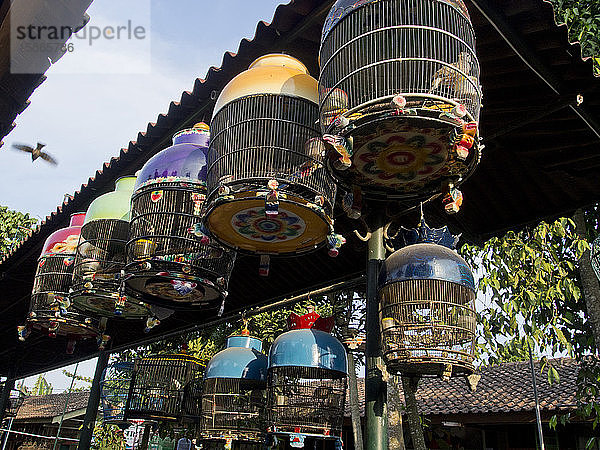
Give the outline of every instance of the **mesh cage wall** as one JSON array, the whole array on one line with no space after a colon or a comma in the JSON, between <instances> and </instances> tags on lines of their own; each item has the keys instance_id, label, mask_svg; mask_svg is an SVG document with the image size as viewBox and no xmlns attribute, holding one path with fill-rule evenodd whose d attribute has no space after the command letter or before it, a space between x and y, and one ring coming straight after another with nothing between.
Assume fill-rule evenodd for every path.
<instances>
[{"instance_id":1,"label":"mesh cage wall","mask_svg":"<svg viewBox=\"0 0 600 450\"><path fill-rule=\"evenodd\" d=\"M232 191L259 189L265 189L269 179L277 179L282 185L280 191L295 195L310 202L315 202L315 194L325 197L325 209L327 214L331 215L334 203L336 189L335 185L327 176L318 144L313 146L311 139L319 137L319 132L315 124L318 119L318 109L317 105L305 99L279 95L262 94L244 97L231 102L220 110L211 123L212 136L208 162L208 183L210 200L216 195L220 185L225 184L231 187Z\"/></svg>"},{"instance_id":2,"label":"mesh cage wall","mask_svg":"<svg viewBox=\"0 0 600 450\"><path fill-rule=\"evenodd\" d=\"M403 374L442 375L448 376L473 373L476 322L475 301L475 292L469 288L450 282L432 279L430 280L411 280L388 284L380 290L380 316L382 320L382 329L383 357L390 371Z\"/></svg>"},{"instance_id":3,"label":"mesh cage wall","mask_svg":"<svg viewBox=\"0 0 600 450\"><path fill-rule=\"evenodd\" d=\"M173 421L196 422L200 419L200 406L202 371L204 367L197 359L186 355L162 355L146 358L136 361L128 398L125 415L125 419L139 419Z\"/></svg>"},{"instance_id":4,"label":"mesh cage wall","mask_svg":"<svg viewBox=\"0 0 600 450\"><path fill-rule=\"evenodd\" d=\"M123 425L128 423L125 419L125 408L130 388L134 364L133 362L116 362L108 365L104 371L100 382L103 422L109 424Z\"/></svg>"},{"instance_id":5,"label":"mesh cage wall","mask_svg":"<svg viewBox=\"0 0 600 450\"><path fill-rule=\"evenodd\" d=\"M331 122L331 117L324 113L337 110L341 101L347 102L344 108L350 110L374 101L401 93L407 97L424 98L432 95L464 104L474 121L478 120L481 101L481 91L478 83L480 68L475 52L475 37L473 27L468 18L456 7L442 0L380 0L370 2L358 8L338 22L329 32L323 40L320 51L321 73L319 81L321 109L321 125L324 131ZM340 99L340 90L345 93L344 99Z\"/></svg>"},{"instance_id":6,"label":"mesh cage wall","mask_svg":"<svg viewBox=\"0 0 600 450\"><path fill-rule=\"evenodd\" d=\"M166 271L182 274L187 277L198 277L216 291L212 295L208 294L200 301L200 305L221 304L221 295L225 292L236 254L213 243L205 244L194 234L202 219L200 215L205 196L203 187L190 185L181 186L185 183L156 183L135 193L132 200L130 232L127 247L128 263L135 263L127 266L127 271L135 276L150 276L154 273ZM184 302L192 300L184 297L178 299L165 297L169 300ZM144 269L140 262L147 262L153 266L149 269ZM144 292L144 284L133 289ZM160 292L149 292L162 298Z\"/></svg>"},{"instance_id":7,"label":"mesh cage wall","mask_svg":"<svg viewBox=\"0 0 600 450\"><path fill-rule=\"evenodd\" d=\"M312 434L330 437L341 436L344 414L346 387L346 374L321 368L310 367L285 366L281 367L271 367L268 374L267 403L268 431L274 433L297 433Z\"/></svg>"},{"instance_id":8,"label":"mesh cage wall","mask_svg":"<svg viewBox=\"0 0 600 450\"><path fill-rule=\"evenodd\" d=\"M598 236L593 242L591 246L590 257L591 255L591 264L594 271L598 279L600 280L600 236Z\"/></svg>"},{"instance_id":9,"label":"mesh cage wall","mask_svg":"<svg viewBox=\"0 0 600 450\"><path fill-rule=\"evenodd\" d=\"M262 441L266 432L265 407L266 400L265 393L266 386L264 382L253 380L226 378L209 378L204 381L202 401L202 418L201 423L202 439L207 440L231 437L238 441Z\"/></svg>"},{"instance_id":10,"label":"mesh cage wall","mask_svg":"<svg viewBox=\"0 0 600 450\"><path fill-rule=\"evenodd\" d=\"M126 265L126 247L129 231L129 222L115 219L93 220L83 226L80 240L77 248L74 267L72 293L71 297L74 304L77 308L93 313L98 313L102 315L113 314L115 310L115 301L119 298L121 281L121 271ZM137 300L133 305L130 298L127 303L128 307L125 315L143 317L148 314L147 309Z\"/></svg>"}]
</instances>

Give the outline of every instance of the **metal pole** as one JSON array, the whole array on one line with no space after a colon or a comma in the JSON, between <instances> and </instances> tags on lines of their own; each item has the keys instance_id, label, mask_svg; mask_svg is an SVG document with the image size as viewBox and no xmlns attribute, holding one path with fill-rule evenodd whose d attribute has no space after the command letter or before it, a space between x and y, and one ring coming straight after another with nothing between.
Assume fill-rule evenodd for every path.
<instances>
[{"instance_id":1,"label":"metal pole","mask_svg":"<svg viewBox=\"0 0 600 450\"><path fill-rule=\"evenodd\" d=\"M383 221L379 220L371 234L368 245L366 300L366 369L365 392L366 424L365 429L366 441L365 450L387 450L388 446L387 421L387 386L383 379L382 373L381 342L379 310L379 304L377 296L377 282L381 263L385 258L385 249L383 241Z\"/></svg>"},{"instance_id":2,"label":"metal pole","mask_svg":"<svg viewBox=\"0 0 600 450\"><path fill-rule=\"evenodd\" d=\"M100 401L101 391L100 380L101 382L102 375L108 364L110 354L106 351L101 351L99 354L87 406L86 411L81 429L79 443L77 449L80 450L89 450L91 443L96 418Z\"/></svg>"},{"instance_id":3,"label":"metal pole","mask_svg":"<svg viewBox=\"0 0 600 450\"><path fill-rule=\"evenodd\" d=\"M4 383L4 385L0 399L0 424L3 421L7 406L9 405L10 399L10 393L14 388L15 382L16 370L13 366L11 369L8 377Z\"/></svg>"},{"instance_id":4,"label":"metal pole","mask_svg":"<svg viewBox=\"0 0 600 450\"><path fill-rule=\"evenodd\" d=\"M77 363L74 372L72 376L70 387L65 400L65 404L62 413L57 432L53 447L53 450L55 450L58 443L60 433L64 419L64 418L71 394L78 369L79 363Z\"/></svg>"},{"instance_id":5,"label":"metal pole","mask_svg":"<svg viewBox=\"0 0 600 450\"><path fill-rule=\"evenodd\" d=\"M8 428L6 432L5 433L4 442L3 440L2 450L5 450L11 431L13 423L14 417L11 417L10 419Z\"/></svg>"},{"instance_id":6,"label":"metal pole","mask_svg":"<svg viewBox=\"0 0 600 450\"><path fill-rule=\"evenodd\" d=\"M537 387L535 369L532 354L531 347L528 338L527 343L528 349L530 366L532 379L534 396L535 404L536 417L537 427L538 441L540 446L540 450L545 450L545 445L544 445L542 425L541 418L539 401Z\"/></svg>"}]
</instances>

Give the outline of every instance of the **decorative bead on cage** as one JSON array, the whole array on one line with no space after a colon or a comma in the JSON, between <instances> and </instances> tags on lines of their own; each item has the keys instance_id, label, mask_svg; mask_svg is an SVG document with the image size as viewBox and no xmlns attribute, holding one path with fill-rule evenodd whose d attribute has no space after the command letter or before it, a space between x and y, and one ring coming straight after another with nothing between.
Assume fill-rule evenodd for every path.
<instances>
[{"instance_id":1,"label":"decorative bead on cage","mask_svg":"<svg viewBox=\"0 0 600 450\"><path fill-rule=\"evenodd\" d=\"M458 185L473 172L480 159L478 124L482 96L479 81L479 65L475 52L475 34L463 0L338 0L331 9L324 26L319 58L320 62L319 95L321 129L328 147L328 166L335 179L349 190L357 186L367 195L378 197L421 198L438 193L446 181Z\"/></svg>"},{"instance_id":2,"label":"decorative bead on cage","mask_svg":"<svg viewBox=\"0 0 600 450\"><path fill-rule=\"evenodd\" d=\"M235 258L235 253L224 248L209 238L202 225L202 210L206 196L206 157L209 141L209 130L207 124L201 123L190 129L179 132L173 137L173 145L154 156L144 165L137 178L132 198L130 234L127 249L126 286L144 295L144 299L151 303L173 308L197 307L214 308L222 305Z\"/></svg>"},{"instance_id":3,"label":"decorative bead on cage","mask_svg":"<svg viewBox=\"0 0 600 450\"><path fill-rule=\"evenodd\" d=\"M131 292L125 292L122 288L122 272L126 263L126 247L129 231L130 203L136 176L127 176L117 180L116 189L95 199L90 205L87 211L75 257L72 293L70 297L73 306L87 313L107 317L135 318L140 319L152 315L150 308Z\"/></svg>"},{"instance_id":4,"label":"decorative bead on cage","mask_svg":"<svg viewBox=\"0 0 600 450\"><path fill-rule=\"evenodd\" d=\"M130 388L134 366L134 362L123 361L109 364L103 372L100 383L103 419L103 424L111 424L126 428L131 424L125 420L125 408Z\"/></svg>"},{"instance_id":5,"label":"decorative bead on cage","mask_svg":"<svg viewBox=\"0 0 600 450\"><path fill-rule=\"evenodd\" d=\"M137 360L135 363L127 403L125 409L125 420L136 419L178 422L198 423L200 419L201 407L201 392L203 371L205 366L198 359L184 353L172 354L157 355Z\"/></svg>"},{"instance_id":6,"label":"decorative bead on cage","mask_svg":"<svg viewBox=\"0 0 600 450\"><path fill-rule=\"evenodd\" d=\"M317 82L300 61L287 55L270 54L253 61L248 70L235 77L222 91L217 101L211 126L213 134L208 171L208 209L206 223L211 233L224 244L239 251L256 254L293 255L313 250L327 241L327 236L333 232L332 212L337 188L327 175L324 165L325 148L316 124L318 117L318 93Z\"/></svg>"},{"instance_id":7,"label":"decorative bead on cage","mask_svg":"<svg viewBox=\"0 0 600 450\"><path fill-rule=\"evenodd\" d=\"M591 261L592 267L598 279L600 280L600 236L598 236L593 242L591 246Z\"/></svg>"},{"instance_id":8,"label":"decorative bead on cage","mask_svg":"<svg viewBox=\"0 0 600 450\"><path fill-rule=\"evenodd\" d=\"M306 438L340 440L344 413L347 372L347 355L342 343L330 334L334 323L333 318L321 318L315 311L301 317L293 313L288 320L289 331L279 336L273 343L270 350L267 388L268 414L268 431L272 434L287 438L296 446L302 446Z\"/></svg>"},{"instance_id":9,"label":"decorative bead on cage","mask_svg":"<svg viewBox=\"0 0 600 450\"><path fill-rule=\"evenodd\" d=\"M380 312L384 360L390 372L411 375L429 375L447 378L460 375L469 375L473 369L476 322L475 303L476 291L473 275L467 263L453 250L457 240L447 229L430 229L423 221L418 229L400 231L407 246L393 253L384 263L379 276L379 286Z\"/></svg>"},{"instance_id":10,"label":"decorative bead on cage","mask_svg":"<svg viewBox=\"0 0 600 450\"><path fill-rule=\"evenodd\" d=\"M228 337L226 348L215 355L207 365L204 380L202 402L201 438L203 443L224 441L230 445L235 442L241 443L264 442L266 434L265 411L265 395L268 360L262 352L262 341L249 335L248 331L244 330L241 335Z\"/></svg>"},{"instance_id":11,"label":"decorative bead on cage","mask_svg":"<svg viewBox=\"0 0 600 450\"><path fill-rule=\"evenodd\" d=\"M96 320L81 313L72 307L69 297L69 291L71 287L76 250L81 230L85 217L85 213L76 213L71 216L69 227L61 229L51 234L45 242L37 267L26 326L20 326L17 331L21 340L28 336L30 329L43 331L51 337L62 336L68 339L67 352L72 352L76 340L91 338L98 338L101 334L100 323Z\"/></svg>"}]
</instances>

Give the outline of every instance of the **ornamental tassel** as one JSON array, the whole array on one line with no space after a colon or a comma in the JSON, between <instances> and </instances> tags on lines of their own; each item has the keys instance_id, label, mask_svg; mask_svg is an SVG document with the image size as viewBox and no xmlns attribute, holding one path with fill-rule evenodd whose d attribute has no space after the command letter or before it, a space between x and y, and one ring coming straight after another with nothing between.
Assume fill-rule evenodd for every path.
<instances>
[{"instance_id":1,"label":"ornamental tassel","mask_svg":"<svg viewBox=\"0 0 600 450\"><path fill-rule=\"evenodd\" d=\"M462 192L458 189L454 187L453 183L449 183L444 186L444 195L442 201L442 203L447 214L456 214L460 209L462 205L463 201L463 196Z\"/></svg>"},{"instance_id":2,"label":"ornamental tassel","mask_svg":"<svg viewBox=\"0 0 600 450\"><path fill-rule=\"evenodd\" d=\"M265 277L269 275L270 263L270 256L266 255L261 255L260 258L259 271L259 275Z\"/></svg>"},{"instance_id":3,"label":"ornamental tassel","mask_svg":"<svg viewBox=\"0 0 600 450\"><path fill-rule=\"evenodd\" d=\"M265 200L265 214L269 217L278 215L279 199L278 200L279 195L278 190L279 184L277 180L271 179L267 185L270 190L267 194Z\"/></svg>"},{"instance_id":4,"label":"ornamental tassel","mask_svg":"<svg viewBox=\"0 0 600 450\"><path fill-rule=\"evenodd\" d=\"M324 141L333 146L334 150L341 156L336 160L334 160L332 164L336 169L341 171L346 170L350 167L352 163L350 158L353 152L353 142L352 138L346 138L342 136L326 134L322 137Z\"/></svg>"}]
</instances>

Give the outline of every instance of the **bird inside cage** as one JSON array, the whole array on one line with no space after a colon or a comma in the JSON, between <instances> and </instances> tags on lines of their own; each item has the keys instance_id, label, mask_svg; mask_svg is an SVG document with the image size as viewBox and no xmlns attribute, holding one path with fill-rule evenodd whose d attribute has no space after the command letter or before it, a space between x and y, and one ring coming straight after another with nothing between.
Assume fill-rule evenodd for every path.
<instances>
[{"instance_id":1,"label":"bird inside cage","mask_svg":"<svg viewBox=\"0 0 600 450\"><path fill-rule=\"evenodd\" d=\"M458 60L448 66L444 66L436 72L432 80L431 87L429 91L430 94L443 87L447 87L453 90L453 92L459 92L461 87L466 83L466 77L469 77L472 69L472 57L470 53L466 52L461 52L458 56Z\"/></svg>"}]
</instances>

